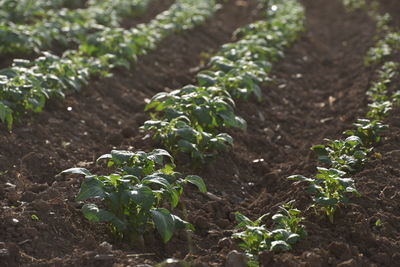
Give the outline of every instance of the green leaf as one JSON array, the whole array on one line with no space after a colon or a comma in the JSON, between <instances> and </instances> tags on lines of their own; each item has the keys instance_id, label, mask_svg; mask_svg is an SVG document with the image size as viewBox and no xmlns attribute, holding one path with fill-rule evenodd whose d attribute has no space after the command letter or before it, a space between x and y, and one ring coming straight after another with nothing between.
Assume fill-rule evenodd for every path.
<instances>
[{"instance_id":1,"label":"green leaf","mask_svg":"<svg viewBox=\"0 0 400 267\"><path fill-rule=\"evenodd\" d=\"M332 206L337 204L338 202L338 200L334 198L320 197L315 199L315 202L321 205L322 206Z\"/></svg>"},{"instance_id":2,"label":"green leaf","mask_svg":"<svg viewBox=\"0 0 400 267\"><path fill-rule=\"evenodd\" d=\"M284 216L284 215L277 213L279 214L276 214L272 216L272 220L276 222L279 222L287 216Z\"/></svg>"},{"instance_id":3,"label":"green leaf","mask_svg":"<svg viewBox=\"0 0 400 267\"><path fill-rule=\"evenodd\" d=\"M134 153L129 151L117 150L112 150L111 153L112 158L117 164L121 164L127 161L133 156L134 156Z\"/></svg>"},{"instance_id":4,"label":"green leaf","mask_svg":"<svg viewBox=\"0 0 400 267\"><path fill-rule=\"evenodd\" d=\"M139 187L132 190L128 192L129 197L138 205L142 208L141 209L147 210L151 208L153 206L155 199L153 192L150 187L144 186L139 186Z\"/></svg>"},{"instance_id":5,"label":"green leaf","mask_svg":"<svg viewBox=\"0 0 400 267\"><path fill-rule=\"evenodd\" d=\"M186 140L179 140L177 144L179 148L182 152L193 152L197 151L196 145Z\"/></svg>"},{"instance_id":6,"label":"green leaf","mask_svg":"<svg viewBox=\"0 0 400 267\"><path fill-rule=\"evenodd\" d=\"M194 226L186 221L183 220L179 217L175 215L172 215L172 216L174 220L174 225L175 229L188 229L193 231L195 230Z\"/></svg>"},{"instance_id":7,"label":"green leaf","mask_svg":"<svg viewBox=\"0 0 400 267\"><path fill-rule=\"evenodd\" d=\"M235 214L235 218L238 223L239 223L236 228L241 228L245 226L252 225L253 225L253 222L247 217L239 212L236 212Z\"/></svg>"},{"instance_id":8,"label":"green leaf","mask_svg":"<svg viewBox=\"0 0 400 267\"><path fill-rule=\"evenodd\" d=\"M200 106L196 106L193 111L193 113L194 115L201 125L208 125L212 123L212 117L211 117L207 108Z\"/></svg>"},{"instance_id":9,"label":"green leaf","mask_svg":"<svg viewBox=\"0 0 400 267\"><path fill-rule=\"evenodd\" d=\"M169 152L165 151L167 150L160 149L156 149L149 153L148 159L149 159L155 162L160 165L162 165L164 161L164 157L165 157L169 158L173 163L173 159Z\"/></svg>"},{"instance_id":10,"label":"green leaf","mask_svg":"<svg viewBox=\"0 0 400 267\"><path fill-rule=\"evenodd\" d=\"M331 164L331 160L329 154L324 145L316 145L311 148L318 156L319 161L323 162L324 163Z\"/></svg>"},{"instance_id":11,"label":"green leaf","mask_svg":"<svg viewBox=\"0 0 400 267\"><path fill-rule=\"evenodd\" d=\"M125 230L126 228L126 223L121 220L112 213L108 211L101 209L100 209L94 204L85 204L82 208L82 213L84 214L85 218L91 221L96 222L110 222L121 232Z\"/></svg>"},{"instance_id":12,"label":"green leaf","mask_svg":"<svg viewBox=\"0 0 400 267\"><path fill-rule=\"evenodd\" d=\"M290 234L286 241L288 243L293 245L293 244L297 243L300 239L301 238L299 234L293 233L291 234Z\"/></svg>"},{"instance_id":13,"label":"green leaf","mask_svg":"<svg viewBox=\"0 0 400 267\"><path fill-rule=\"evenodd\" d=\"M345 141L347 143L349 143L353 145L354 146L358 145L362 145L362 141L360 137L356 136L350 136L346 138Z\"/></svg>"},{"instance_id":14,"label":"green leaf","mask_svg":"<svg viewBox=\"0 0 400 267\"><path fill-rule=\"evenodd\" d=\"M107 160L112 158L111 154L105 154L101 156L95 161L98 162L102 160L107 159Z\"/></svg>"},{"instance_id":15,"label":"green leaf","mask_svg":"<svg viewBox=\"0 0 400 267\"><path fill-rule=\"evenodd\" d=\"M210 76L205 74L200 73L200 74L197 75L198 83L201 86L209 87L214 85L216 82L216 80Z\"/></svg>"},{"instance_id":16,"label":"green leaf","mask_svg":"<svg viewBox=\"0 0 400 267\"><path fill-rule=\"evenodd\" d=\"M170 190L171 190L171 184L164 178L160 176L153 174L154 175L149 175L145 177L142 181L145 184L156 184L160 185L164 188Z\"/></svg>"},{"instance_id":17,"label":"green leaf","mask_svg":"<svg viewBox=\"0 0 400 267\"><path fill-rule=\"evenodd\" d=\"M273 251L286 251L290 250L291 247L290 246L288 243L282 240L278 240L276 241L272 241L271 244L271 248L269 248Z\"/></svg>"},{"instance_id":18,"label":"green leaf","mask_svg":"<svg viewBox=\"0 0 400 267\"><path fill-rule=\"evenodd\" d=\"M228 143L228 144L233 145L233 139L229 134L225 133L220 133L222 134L218 134L217 137L219 139L221 139Z\"/></svg>"},{"instance_id":19,"label":"green leaf","mask_svg":"<svg viewBox=\"0 0 400 267\"><path fill-rule=\"evenodd\" d=\"M197 186L200 191L200 192L204 193L207 192L206 186L202 178L198 176L194 175L189 175L185 177L185 181L186 181Z\"/></svg>"},{"instance_id":20,"label":"green leaf","mask_svg":"<svg viewBox=\"0 0 400 267\"><path fill-rule=\"evenodd\" d=\"M158 208L150 211L152 215L152 218L157 230L161 236L164 242L164 243L168 242L171 238L175 229L174 218L167 209L162 208Z\"/></svg>"},{"instance_id":21,"label":"green leaf","mask_svg":"<svg viewBox=\"0 0 400 267\"><path fill-rule=\"evenodd\" d=\"M83 201L90 198L101 198L101 199L105 197L104 184L98 179L94 177L88 176L83 182L81 186L80 190L76 198L76 201Z\"/></svg>"},{"instance_id":22,"label":"green leaf","mask_svg":"<svg viewBox=\"0 0 400 267\"><path fill-rule=\"evenodd\" d=\"M65 170L60 173L63 174L68 174L66 173L75 174L79 174L87 176L90 176L91 174L87 169L83 168L71 168L66 170Z\"/></svg>"},{"instance_id":23,"label":"green leaf","mask_svg":"<svg viewBox=\"0 0 400 267\"><path fill-rule=\"evenodd\" d=\"M314 180L315 179L304 177L306 176L300 175L294 175L290 176L286 179L296 181L302 181L313 182Z\"/></svg>"}]
</instances>

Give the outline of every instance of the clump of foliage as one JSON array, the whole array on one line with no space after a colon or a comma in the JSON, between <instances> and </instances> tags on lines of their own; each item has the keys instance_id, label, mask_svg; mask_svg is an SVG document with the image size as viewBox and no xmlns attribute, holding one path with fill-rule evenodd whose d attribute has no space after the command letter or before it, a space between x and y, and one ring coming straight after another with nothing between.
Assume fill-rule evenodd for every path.
<instances>
[{"instance_id":1,"label":"clump of foliage","mask_svg":"<svg viewBox=\"0 0 400 267\"><path fill-rule=\"evenodd\" d=\"M189 183L196 185L202 193L207 191L203 181L200 177L193 175L184 176L174 170L175 165L170 154L166 150L157 149L148 153L140 152L119 151L115 150L108 154L101 156L98 160L107 160L107 166L115 171L109 175L99 175L90 173L87 169L79 168L74 168L63 171L64 174L69 173L86 175L75 201L86 201L92 198L95 202L83 204L82 211L87 219L94 222L105 222L109 224L113 233L122 238L133 241L141 241L144 234L155 227L165 243L169 241L176 229L193 229L192 225L171 213L168 207L172 209L178 205L180 196L183 192L183 185Z\"/></svg>"},{"instance_id":2,"label":"clump of foliage","mask_svg":"<svg viewBox=\"0 0 400 267\"><path fill-rule=\"evenodd\" d=\"M236 219L239 224L235 228L242 231L234 234L232 238L241 239L240 247L245 251L247 256L249 259L248 266L258 266L257 256L264 251L277 251L275 252L287 251L291 249L293 245L306 236L306 233L304 227L301 223L303 219L300 215L300 211L293 207L293 200L279 207L279 212L272 216L273 224L270 231L268 228L263 222L264 219L270 215L268 214L263 215L254 221L250 220L249 218L238 212L236 214Z\"/></svg>"},{"instance_id":3,"label":"clump of foliage","mask_svg":"<svg viewBox=\"0 0 400 267\"><path fill-rule=\"evenodd\" d=\"M318 172L313 179L300 175L289 176L287 179L297 181L304 181L309 183L308 189L308 193L311 194L314 202L314 206L322 210L328 217L332 224L334 221L334 212L341 206L347 206L349 202L348 193L356 195L359 195L355 187L353 178L345 178L346 172L331 168L329 169L318 167Z\"/></svg>"}]
</instances>

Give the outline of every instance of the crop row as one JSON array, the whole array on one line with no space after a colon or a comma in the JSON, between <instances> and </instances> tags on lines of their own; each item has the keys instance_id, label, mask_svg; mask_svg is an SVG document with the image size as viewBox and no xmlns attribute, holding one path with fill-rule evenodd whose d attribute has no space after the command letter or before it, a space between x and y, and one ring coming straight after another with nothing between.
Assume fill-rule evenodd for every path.
<instances>
[{"instance_id":1,"label":"crop row","mask_svg":"<svg viewBox=\"0 0 400 267\"><path fill-rule=\"evenodd\" d=\"M236 34L241 39L235 43L225 44L217 54L211 59L207 70L200 72L197 76L198 85L189 85L169 93L165 92L156 94L147 105L146 110L151 112L151 120L145 122L143 129L152 133L154 138L170 151L174 153L180 152L189 154L194 159L202 162L224 150L233 144L233 138L226 133L221 133L222 129L226 127L246 128L246 121L235 114L235 103L234 99L241 98L247 99L250 95L255 95L258 99L262 98L260 85L270 80L268 74L271 70L272 63L282 57L284 49L295 40L303 28L304 13L302 7L294 0L282 2L276 1L263 1L270 5L264 14L265 19L238 30Z\"/></svg>"},{"instance_id":2,"label":"crop row","mask_svg":"<svg viewBox=\"0 0 400 267\"><path fill-rule=\"evenodd\" d=\"M375 46L370 49L365 58L365 64L381 65L376 74L376 81L372 82L366 93L370 101L365 119L358 119L353 129L345 131L343 139L333 140L325 139L326 143L321 145L316 145L312 147L323 167L317 167L317 174L313 177L306 177L302 175L293 175L287 178L293 181L299 181L308 183L307 193L311 196L315 210L320 211L326 215L333 224L335 211L340 208L348 205L350 195L360 195L355 186L355 181L350 177L361 170L373 150L374 145L381 141L381 133L388 128L383 122L395 104L400 104L400 91L391 92L387 89L400 75L400 64L389 60L393 55L400 53L400 43L397 37L398 33L393 31L390 26L390 15L381 16L378 11L379 7L374 4L370 6L362 0L343 0L343 4L350 10L364 8L368 11L371 18L375 20L381 37ZM287 204L280 208L286 216L282 217L282 212L273 216L274 226L281 225L281 220L285 221L287 233L283 234L279 231L286 239L286 245L272 241L276 230L268 231L261 221L266 215L262 216L254 222L239 214L237 219L239 223L238 228L244 230L232 236L242 240L241 246L249 257L249 266L258 266L258 255L264 250L283 251L288 250L292 242L296 242L306 234L301 224L300 211ZM379 153L375 153L376 157L380 157Z\"/></svg>"},{"instance_id":3,"label":"crop row","mask_svg":"<svg viewBox=\"0 0 400 267\"><path fill-rule=\"evenodd\" d=\"M316 145L312 147L323 167L317 167L317 174L313 177L307 177L300 175L294 175L287 178L290 180L308 183L307 193L311 196L313 202L312 206L326 215L333 224L336 210L349 204L349 195L360 195L355 186L356 181L350 177L360 171L368 160L373 151L374 146L381 141L381 133L390 126L384 124L384 119L388 116L394 105L400 104L400 91L389 91L389 87L400 75L400 64L389 59L400 52L400 44L397 33L390 26L391 17L387 14L383 16L379 14L379 7L375 4L368 4L362 0L343 0L343 4L350 10L364 8L377 24L378 38L376 45L369 50L365 58L365 64L369 65L380 66L377 71L375 80L366 93L370 101L365 118L357 120L353 129L344 131L345 138L336 140L325 139L326 143L321 145ZM375 157L381 157L380 153L374 153Z\"/></svg>"},{"instance_id":4,"label":"crop row","mask_svg":"<svg viewBox=\"0 0 400 267\"><path fill-rule=\"evenodd\" d=\"M168 127L174 127L183 121L200 132L208 131L212 132L229 125L242 127L245 123L233 114L234 101L231 95L247 98L252 93L261 98L259 84L267 80L267 74L270 70L272 62L282 56L283 49L297 37L302 28L304 14L301 5L295 0L283 2L276 0L267 2L271 5L266 6L265 19L241 29L236 33L242 38L236 43L224 45L218 55L211 60L210 69L198 75L199 86L189 86L169 94L158 94L147 107L158 111L153 116L170 113L183 113L165 122L172 124L176 118L177 123ZM143 244L143 234L155 228L166 243L170 239L174 230L183 228L193 230L193 226L171 212L178 205L184 184L190 183L198 187L201 192L206 192L206 187L201 177L190 175L185 177L174 171L175 163L170 153L162 149L156 149L150 153L113 150L110 154L99 157L98 161L107 161L107 165L113 172L109 175L98 175L81 168L67 169L64 174L79 174L85 176L76 201L95 199L102 201L100 206L98 201L85 204L82 209L84 216L93 222L106 222L116 235L136 244ZM293 201L282 206L280 211L272 217L273 226L270 231L262 222L266 215L253 222L239 212L235 215L239 223L238 228L244 230L233 236L242 240L242 246L250 257L260 246L264 249L279 251L290 249L292 245L305 236L304 228L301 223L300 211L293 207ZM207 111L205 103L214 103L215 110L220 112L218 117L210 117L214 111ZM189 133L184 129L180 128L176 131L184 137ZM185 106L180 107L178 104L186 102ZM238 86L235 92L234 82ZM224 83L224 79L232 83ZM267 1L261 1L265 6ZM159 97L167 98L162 101ZM233 82L233 78L240 79ZM163 107L163 103L170 107ZM252 257L254 265L256 259ZM216 135L221 138L223 134Z\"/></svg>"},{"instance_id":5,"label":"crop row","mask_svg":"<svg viewBox=\"0 0 400 267\"><path fill-rule=\"evenodd\" d=\"M189 29L201 24L215 12L219 7L214 0L197 1L193 0L178 0L177 2L150 22L129 30L118 28L109 28L91 35L89 39L76 50L68 50L60 57L46 52L40 57L32 61L26 60L14 60L13 66L0 72L0 120L6 123L11 128L14 118L28 111L40 112L44 106L47 99L57 97L64 97L67 93L80 90L89 80L93 75L107 75L111 69L118 66L129 68L131 64L135 63L138 56L143 55L154 48L165 38L171 34Z\"/></svg>"},{"instance_id":6,"label":"crop row","mask_svg":"<svg viewBox=\"0 0 400 267\"><path fill-rule=\"evenodd\" d=\"M0 0L0 22L11 21L15 23L22 23L29 22L33 21L38 18L42 18L47 16L47 12L64 7L79 7L82 1L80 0ZM94 2L91 0L88 2ZM98 2L98 0L94 0L94 1Z\"/></svg>"},{"instance_id":7,"label":"crop row","mask_svg":"<svg viewBox=\"0 0 400 267\"><path fill-rule=\"evenodd\" d=\"M71 10L66 8L47 13L52 13L48 18L38 21L33 24L15 24L11 22L0 24L0 54L14 53L13 54L30 53L34 52L39 53L43 50L48 50L55 46L65 48L74 44L79 44L87 42L94 33L101 31L106 31L109 27L113 28L119 26L123 18L140 14L145 11L151 0L105 0L89 6L88 8Z\"/></svg>"}]
</instances>

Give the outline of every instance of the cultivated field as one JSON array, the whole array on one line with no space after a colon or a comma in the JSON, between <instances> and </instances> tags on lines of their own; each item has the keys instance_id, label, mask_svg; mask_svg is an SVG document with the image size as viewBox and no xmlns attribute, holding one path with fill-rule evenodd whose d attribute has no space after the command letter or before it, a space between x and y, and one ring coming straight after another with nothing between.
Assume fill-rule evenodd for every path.
<instances>
[{"instance_id":1,"label":"cultivated field","mask_svg":"<svg viewBox=\"0 0 400 267\"><path fill-rule=\"evenodd\" d=\"M248 266L398 266L400 258L400 2L395 0L166 0L0 0L0 246L0 266L192 266L196 267L217 266L237 267Z\"/></svg>"}]
</instances>

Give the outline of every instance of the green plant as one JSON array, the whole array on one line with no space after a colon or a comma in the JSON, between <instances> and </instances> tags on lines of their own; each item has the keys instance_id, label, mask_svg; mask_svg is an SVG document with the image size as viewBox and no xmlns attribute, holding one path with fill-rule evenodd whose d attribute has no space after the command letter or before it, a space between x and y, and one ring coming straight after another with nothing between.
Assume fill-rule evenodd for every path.
<instances>
[{"instance_id":1,"label":"green plant","mask_svg":"<svg viewBox=\"0 0 400 267\"><path fill-rule=\"evenodd\" d=\"M197 186L201 192L207 192L203 181L199 176L189 175L183 178L181 174L174 171L173 158L166 150L157 149L149 153L141 152L119 151L115 150L108 154L101 156L98 160L107 160L107 166L115 171L109 175L96 175L83 168L74 168L63 171L62 173L70 173L86 175L76 199L78 201L85 201L89 199L96 199L95 203L84 204L81 211L88 220L96 222L105 222L109 224L113 233L120 237L133 241L141 241L144 233L155 227L165 242L169 241L176 229L193 229L192 225L170 212L167 207L175 208L183 191L183 184L191 183Z\"/></svg>"},{"instance_id":2,"label":"green plant","mask_svg":"<svg viewBox=\"0 0 400 267\"><path fill-rule=\"evenodd\" d=\"M372 120L364 119L358 119L356 123L353 125L357 128L354 130L348 130L344 132L344 134L352 136L358 136L366 147L370 147L375 144L380 142L381 139L380 134L384 130L388 129L388 125L385 125L380 122L376 120L370 121Z\"/></svg>"},{"instance_id":3,"label":"green plant","mask_svg":"<svg viewBox=\"0 0 400 267\"><path fill-rule=\"evenodd\" d=\"M153 138L159 142L162 142L166 148L175 153L178 152L189 153L191 157L202 162L203 162L208 158L215 156L218 152L226 150L233 142L232 137L225 133L215 134L208 133L204 131L199 131L193 128L190 124L190 119L185 116L180 116L171 120L158 121L154 120L146 121L142 128L146 131L153 131L154 135Z\"/></svg>"},{"instance_id":4,"label":"green plant","mask_svg":"<svg viewBox=\"0 0 400 267\"><path fill-rule=\"evenodd\" d=\"M248 266L258 266L257 258L260 253L264 251L287 251L291 249L293 245L306 236L306 233L303 225L301 225L302 218L300 216L300 210L293 208L293 200L281 206L279 212L272 216L273 225L272 230L268 230L267 226L262 223L265 218L269 216L269 214L265 214L253 221L239 212L236 212L236 220L239 224L235 228L243 231L233 234L233 238L241 239L240 247L245 251L249 259Z\"/></svg>"},{"instance_id":5,"label":"green plant","mask_svg":"<svg viewBox=\"0 0 400 267\"><path fill-rule=\"evenodd\" d=\"M310 178L300 175L289 176L288 179L295 181L304 181L309 183L308 189L308 193L311 194L314 202L314 206L318 206L328 217L332 224L334 221L334 213L342 205L346 207L349 201L347 194L351 193L358 196L359 194L355 187L353 178L344 178L346 172L331 168L329 169L318 167L318 172L315 178Z\"/></svg>"},{"instance_id":6,"label":"green plant","mask_svg":"<svg viewBox=\"0 0 400 267\"><path fill-rule=\"evenodd\" d=\"M379 40L376 45L369 50L365 59L365 63L368 65L381 62L387 57L394 54L395 51L399 51L400 49L400 32L393 32L389 31L384 37L384 38Z\"/></svg>"},{"instance_id":7,"label":"green plant","mask_svg":"<svg viewBox=\"0 0 400 267\"><path fill-rule=\"evenodd\" d=\"M170 93L159 93L154 96L146 107L145 111L152 110L153 112L152 117L157 114L159 118L164 119L171 120L180 116L187 116L190 122L192 127L199 131L214 131L218 128L225 127L229 127L246 128L246 122L241 118L235 115L234 110L235 103L228 92L217 87L198 87L189 85L180 90L176 90Z\"/></svg>"},{"instance_id":8,"label":"green plant","mask_svg":"<svg viewBox=\"0 0 400 267\"><path fill-rule=\"evenodd\" d=\"M348 9L351 11L358 9L366 8L367 4L365 0L342 0L343 5Z\"/></svg>"},{"instance_id":9,"label":"green plant","mask_svg":"<svg viewBox=\"0 0 400 267\"><path fill-rule=\"evenodd\" d=\"M359 169L364 165L367 160L367 156L371 149L366 149L362 140L359 136L352 135L348 137L344 140L334 140L324 139L329 142L325 145L316 145L312 147L312 150L317 153L319 160L322 162L332 166L332 167L343 171L350 172L354 172Z\"/></svg>"}]
</instances>

